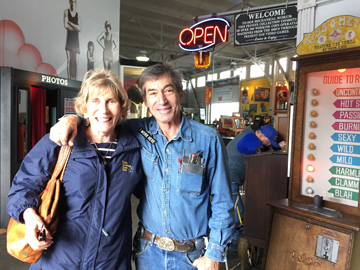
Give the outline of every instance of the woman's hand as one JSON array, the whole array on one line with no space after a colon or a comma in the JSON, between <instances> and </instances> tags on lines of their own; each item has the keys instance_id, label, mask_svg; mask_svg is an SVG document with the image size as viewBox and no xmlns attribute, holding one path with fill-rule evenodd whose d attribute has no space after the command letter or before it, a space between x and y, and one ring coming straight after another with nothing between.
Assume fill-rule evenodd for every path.
<instances>
[{"instance_id":1,"label":"woman's hand","mask_svg":"<svg viewBox=\"0 0 360 270\"><path fill-rule=\"evenodd\" d=\"M31 208L27 208L23 213L23 218L25 222L26 227L25 236L25 240L28 242L32 249L37 250L45 250L49 247L50 247L53 242L52 237L46 227L45 227L43 222L40 216L38 215L37 214L35 210ZM43 241L39 241L38 237L39 233L43 231L44 230L46 235L44 240Z\"/></svg>"}]
</instances>

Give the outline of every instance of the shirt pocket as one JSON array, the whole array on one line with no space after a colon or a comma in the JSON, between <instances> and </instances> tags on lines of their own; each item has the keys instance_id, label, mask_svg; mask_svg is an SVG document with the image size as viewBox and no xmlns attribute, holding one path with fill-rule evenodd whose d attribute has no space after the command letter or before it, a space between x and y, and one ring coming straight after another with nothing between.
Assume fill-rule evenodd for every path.
<instances>
[{"instance_id":1,"label":"shirt pocket","mask_svg":"<svg viewBox=\"0 0 360 270\"><path fill-rule=\"evenodd\" d=\"M177 191L179 194L186 195L200 195L202 192L203 180L203 176L204 168L198 165L199 164L184 163L181 170L178 174L177 185Z\"/></svg>"},{"instance_id":2,"label":"shirt pocket","mask_svg":"<svg viewBox=\"0 0 360 270\"><path fill-rule=\"evenodd\" d=\"M147 178L150 182L155 182L156 178L156 171L158 166L158 162L159 156L150 152L143 147L141 149L141 155L143 167L143 170Z\"/></svg>"}]
</instances>

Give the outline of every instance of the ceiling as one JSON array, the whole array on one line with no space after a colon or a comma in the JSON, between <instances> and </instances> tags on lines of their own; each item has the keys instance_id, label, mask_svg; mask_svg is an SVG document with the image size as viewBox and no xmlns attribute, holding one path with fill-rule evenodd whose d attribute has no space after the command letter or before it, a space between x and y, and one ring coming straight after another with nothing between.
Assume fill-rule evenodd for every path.
<instances>
[{"instance_id":1,"label":"ceiling","mask_svg":"<svg viewBox=\"0 0 360 270\"><path fill-rule=\"evenodd\" d=\"M186 52L181 49L178 44L178 36L182 29L189 27L196 22L194 18L198 17L201 21L205 15L234 11L246 10L250 8L265 6L288 2L285 0L120 0L120 59L127 59L134 60L140 53L140 51L146 51L148 56L152 62L174 61L184 74L185 79L205 71L195 67L193 53ZM215 46L214 63L215 69L228 68L233 61L238 62L237 66L243 65L255 61L269 61L272 55L276 55L281 53L295 50L295 40L242 46L234 46L234 15L222 16L228 20L232 26L230 29L228 42Z\"/></svg>"}]
</instances>

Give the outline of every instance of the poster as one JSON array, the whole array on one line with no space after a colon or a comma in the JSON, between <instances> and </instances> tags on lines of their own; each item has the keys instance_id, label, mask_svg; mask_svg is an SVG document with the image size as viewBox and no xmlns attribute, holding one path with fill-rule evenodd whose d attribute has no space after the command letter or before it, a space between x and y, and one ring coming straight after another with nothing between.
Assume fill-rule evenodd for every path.
<instances>
[{"instance_id":1,"label":"poster","mask_svg":"<svg viewBox=\"0 0 360 270\"><path fill-rule=\"evenodd\" d=\"M247 89L243 89L242 92L242 104L249 104L248 90Z\"/></svg>"},{"instance_id":2,"label":"poster","mask_svg":"<svg viewBox=\"0 0 360 270\"><path fill-rule=\"evenodd\" d=\"M306 74L306 80L303 134L301 180L301 194L307 196L321 195L326 200L355 207L358 207L360 167L360 68L350 68L352 69L315 72Z\"/></svg>"},{"instance_id":3,"label":"poster","mask_svg":"<svg viewBox=\"0 0 360 270\"><path fill-rule=\"evenodd\" d=\"M255 87L255 102L269 102L270 96L270 88L259 87Z\"/></svg>"},{"instance_id":4,"label":"poster","mask_svg":"<svg viewBox=\"0 0 360 270\"><path fill-rule=\"evenodd\" d=\"M212 87L205 87L205 103L207 104L211 104L212 102Z\"/></svg>"},{"instance_id":5,"label":"poster","mask_svg":"<svg viewBox=\"0 0 360 270\"><path fill-rule=\"evenodd\" d=\"M67 98L65 98L64 101L65 106L64 110L65 114L73 114L77 113L75 111L75 104L74 106L75 99Z\"/></svg>"},{"instance_id":6,"label":"poster","mask_svg":"<svg viewBox=\"0 0 360 270\"><path fill-rule=\"evenodd\" d=\"M289 95L287 86L285 85L283 86L276 86L275 103L275 110L286 110L287 108L287 104Z\"/></svg>"}]
</instances>

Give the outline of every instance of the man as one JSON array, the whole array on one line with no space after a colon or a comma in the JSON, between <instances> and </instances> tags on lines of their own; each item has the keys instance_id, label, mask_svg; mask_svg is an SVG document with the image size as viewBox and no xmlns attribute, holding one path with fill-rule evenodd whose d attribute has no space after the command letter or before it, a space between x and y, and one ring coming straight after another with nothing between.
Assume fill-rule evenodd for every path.
<instances>
[{"instance_id":1,"label":"man","mask_svg":"<svg viewBox=\"0 0 360 270\"><path fill-rule=\"evenodd\" d=\"M254 131L250 125L245 129L232 140L228 144L226 147L229 163L230 178L233 198L235 204L238 198L238 205L241 218L243 218L244 208L243 203L239 194L239 186L243 186L245 179L245 164L242 155L247 154L253 154L257 152L257 147L267 147L271 145L275 148L282 148L285 142L281 142L279 147L276 141L277 135L277 131L272 127L268 125L264 125L259 130ZM237 251L237 243L241 235L241 230L235 230L231 244L229 248L233 251ZM237 212L235 212L235 221L236 225L240 224L239 218Z\"/></svg>"},{"instance_id":2,"label":"man","mask_svg":"<svg viewBox=\"0 0 360 270\"><path fill-rule=\"evenodd\" d=\"M140 238L140 249L136 261L137 270L150 269L194 269L194 265L199 269L219 270L219 262L224 262L226 258L227 245L230 241L233 227L233 204L231 198L226 155L221 138L216 131L197 122L188 119L180 112L180 103L183 97L182 86L182 76L179 70L169 63L155 65L144 70L140 77L139 84L144 97L144 102L154 117L141 119L131 119L124 122L132 131L142 146L142 164L146 176L143 182L143 187L138 195L140 202L137 210L141 224L138 230ZM74 140L77 119L73 116L69 116L52 128L50 137L59 144L68 144L68 131L73 132L69 143ZM204 255L204 249L209 235L209 241Z\"/></svg>"},{"instance_id":3,"label":"man","mask_svg":"<svg viewBox=\"0 0 360 270\"><path fill-rule=\"evenodd\" d=\"M67 59L67 70L68 78L71 79L76 80L77 74L77 68L78 58L80 53L79 40L79 33L81 30L81 19L79 14L77 13L76 8L77 0L69 0L70 8L64 11L64 26L67 31L66 47L65 47Z\"/></svg>"}]
</instances>

